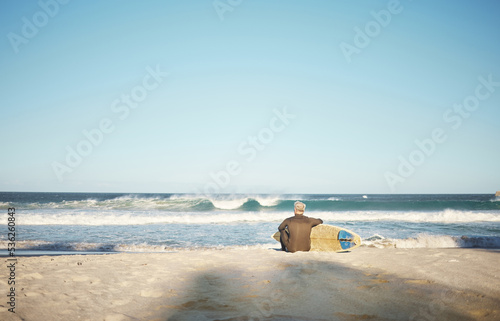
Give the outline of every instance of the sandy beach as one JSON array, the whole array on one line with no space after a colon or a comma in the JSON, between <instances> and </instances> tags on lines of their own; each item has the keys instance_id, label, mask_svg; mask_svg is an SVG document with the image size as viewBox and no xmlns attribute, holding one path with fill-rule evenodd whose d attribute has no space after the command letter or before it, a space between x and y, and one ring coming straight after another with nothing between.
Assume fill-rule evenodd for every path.
<instances>
[{"instance_id":1,"label":"sandy beach","mask_svg":"<svg viewBox=\"0 0 500 321\"><path fill-rule=\"evenodd\" d=\"M38 257L17 257L15 294L16 298L15 313L9 312L6 298L8 277L7 258L1 258L3 267L0 271L2 300L0 307L0 320L293 320L498 320L500 316L500 251L475 249L394 249L360 248L348 253L334 253L316 252L290 254L271 249L248 248L240 249L181 251L173 253L44 256Z\"/></svg>"}]
</instances>

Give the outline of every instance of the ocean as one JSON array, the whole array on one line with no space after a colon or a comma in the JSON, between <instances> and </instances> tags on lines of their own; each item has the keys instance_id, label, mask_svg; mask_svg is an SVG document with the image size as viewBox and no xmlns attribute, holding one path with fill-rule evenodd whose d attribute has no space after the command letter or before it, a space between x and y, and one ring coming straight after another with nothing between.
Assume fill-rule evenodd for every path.
<instances>
[{"instance_id":1,"label":"ocean","mask_svg":"<svg viewBox=\"0 0 500 321\"><path fill-rule=\"evenodd\" d=\"M323 219L324 223L344 227L357 233L362 237L363 246L409 248L428 247L439 248L458 247L481 248L500 248L500 198L490 194L398 195L371 194L363 195L311 195L240 195L144 194L110 193L48 193L0 192L0 238L0 254L7 255L8 231L8 208L15 208L16 255L39 253L50 254L128 252L164 252L235 247L256 247L274 249L281 247L270 237L284 219L293 215L293 204L298 199L307 205L305 215Z\"/></svg>"}]
</instances>

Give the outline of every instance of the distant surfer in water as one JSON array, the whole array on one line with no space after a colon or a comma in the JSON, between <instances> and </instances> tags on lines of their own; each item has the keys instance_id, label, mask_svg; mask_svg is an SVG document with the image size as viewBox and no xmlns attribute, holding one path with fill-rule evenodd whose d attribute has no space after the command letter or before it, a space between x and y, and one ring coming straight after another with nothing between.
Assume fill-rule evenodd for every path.
<instances>
[{"instance_id":1,"label":"distant surfer in water","mask_svg":"<svg viewBox=\"0 0 500 321\"><path fill-rule=\"evenodd\" d=\"M294 205L294 216L286 219L282 222L278 228L280 232L280 240L283 251L293 252L300 251L309 251L311 247L311 242L310 235L312 227L323 223L322 219L310 218L303 215L306 205L298 200Z\"/></svg>"}]
</instances>

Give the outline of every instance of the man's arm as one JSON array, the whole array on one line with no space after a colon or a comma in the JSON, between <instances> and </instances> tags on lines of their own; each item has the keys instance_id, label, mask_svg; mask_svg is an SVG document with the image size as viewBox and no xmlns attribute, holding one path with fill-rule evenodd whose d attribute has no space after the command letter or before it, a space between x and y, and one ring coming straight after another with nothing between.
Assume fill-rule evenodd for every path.
<instances>
[{"instance_id":1,"label":"man's arm","mask_svg":"<svg viewBox=\"0 0 500 321\"><path fill-rule=\"evenodd\" d=\"M278 229L281 233L282 230L286 230L285 229L288 225L288 219L285 219L280 225L278 228Z\"/></svg>"},{"instance_id":2,"label":"man's arm","mask_svg":"<svg viewBox=\"0 0 500 321\"><path fill-rule=\"evenodd\" d=\"M323 220L321 219L312 218L313 222L311 223L313 223L312 227L319 225L323 223Z\"/></svg>"}]
</instances>

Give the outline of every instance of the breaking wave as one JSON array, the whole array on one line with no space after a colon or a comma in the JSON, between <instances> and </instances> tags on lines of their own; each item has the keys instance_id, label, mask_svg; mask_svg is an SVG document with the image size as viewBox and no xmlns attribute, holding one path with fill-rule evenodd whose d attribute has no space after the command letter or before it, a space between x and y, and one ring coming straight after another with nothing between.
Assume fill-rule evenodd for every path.
<instances>
[{"instance_id":1,"label":"breaking wave","mask_svg":"<svg viewBox=\"0 0 500 321\"><path fill-rule=\"evenodd\" d=\"M306 203L307 212L383 211L394 211L423 212L442 211L446 209L461 211L477 211L500 210L499 198L486 195L369 195L313 195L229 194L211 195L189 194L68 194L51 194L47 195L40 193L34 195L24 194L0 193L4 199L0 199L0 208L15 207L21 209L94 209L107 210L152 210L186 212L190 211L207 212L221 210L262 211L293 211L293 204L297 199ZM12 197L25 197L18 200Z\"/></svg>"},{"instance_id":2,"label":"breaking wave","mask_svg":"<svg viewBox=\"0 0 500 321\"><path fill-rule=\"evenodd\" d=\"M153 196L149 197L134 195L126 195L108 199L89 198L82 200L63 200L56 202L35 202L15 204L16 208L27 209L92 209L115 210L125 209L134 210L157 210L180 211L197 210L195 211L226 210L233 210L237 209L248 210L257 210L261 208L271 207L275 207L284 201L283 197L273 196L211 196L205 197L197 195L173 195L169 197L161 196ZM0 208L3 209L13 206L10 202L0 202Z\"/></svg>"}]
</instances>

